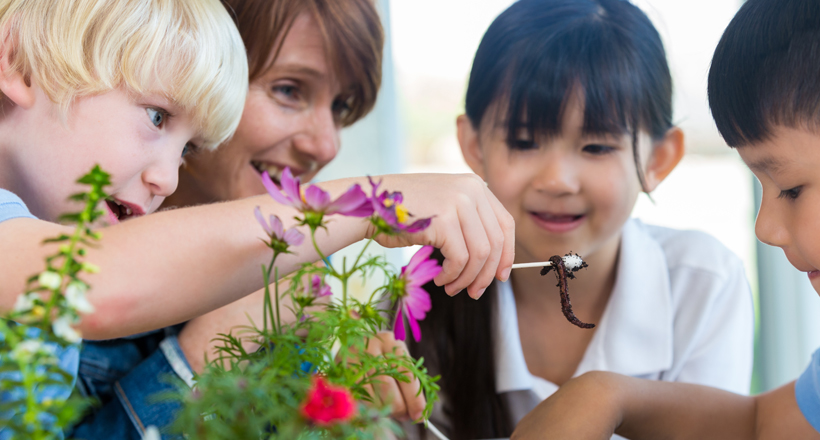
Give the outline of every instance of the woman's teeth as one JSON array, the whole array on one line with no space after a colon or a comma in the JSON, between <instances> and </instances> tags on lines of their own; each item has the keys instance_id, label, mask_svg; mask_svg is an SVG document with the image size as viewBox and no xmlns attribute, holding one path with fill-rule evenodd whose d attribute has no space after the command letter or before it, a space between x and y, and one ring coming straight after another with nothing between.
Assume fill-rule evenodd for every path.
<instances>
[{"instance_id":1,"label":"woman's teeth","mask_svg":"<svg viewBox=\"0 0 820 440\"><path fill-rule=\"evenodd\" d=\"M281 182L282 174L284 170L280 167L276 165L263 163L264 162L251 161L252 166L257 170L260 174L267 171L270 176L273 180L277 182Z\"/></svg>"}]
</instances>

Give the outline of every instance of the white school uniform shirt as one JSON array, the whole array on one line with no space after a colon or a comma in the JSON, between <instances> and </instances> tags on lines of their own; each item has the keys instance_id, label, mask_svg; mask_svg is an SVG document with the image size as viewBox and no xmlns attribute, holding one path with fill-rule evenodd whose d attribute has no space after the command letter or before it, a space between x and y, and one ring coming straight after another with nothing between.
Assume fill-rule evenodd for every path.
<instances>
[{"instance_id":1,"label":"white school uniform shirt","mask_svg":"<svg viewBox=\"0 0 820 440\"><path fill-rule=\"evenodd\" d=\"M624 225L615 285L607 306L574 376L597 369L647 379L702 384L741 394L749 393L753 358L754 314L752 296L741 260L714 238L704 233L649 226L633 218ZM537 403L554 393L558 386L529 372L521 347L515 302L510 282L499 284L494 325L495 338L496 388L498 395L509 395L510 417L515 425ZM585 276L582 270L577 276Z\"/></svg>"}]
</instances>

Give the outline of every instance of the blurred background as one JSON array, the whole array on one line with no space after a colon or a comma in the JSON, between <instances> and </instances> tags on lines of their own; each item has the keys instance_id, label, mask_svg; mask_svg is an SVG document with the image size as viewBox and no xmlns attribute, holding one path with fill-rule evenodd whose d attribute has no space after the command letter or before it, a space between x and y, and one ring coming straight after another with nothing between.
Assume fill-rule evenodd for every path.
<instances>
[{"instance_id":1,"label":"blurred background","mask_svg":"<svg viewBox=\"0 0 820 440\"><path fill-rule=\"evenodd\" d=\"M804 275L791 267L780 250L760 244L754 237L754 218L759 193L754 179L734 151L726 146L711 120L706 96L707 76L711 56L724 29L743 0L633 0L652 20L664 40L675 85L675 121L686 133L687 154L681 164L653 194L654 203L642 195L632 215L652 224L705 231L718 238L743 259L755 297L758 317L755 370L752 392L765 391L795 379L808 363L811 354L820 344L820 301ZM455 135L455 117L464 111L464 95L473 56L486 29L496 16L512 4L513 0L378 0L387 36L383 84L375 110L364 120L343 132L340 156L319 176L319 180L358 175L409 172L471 172L462 159ZM388 250L388 258L397 266L405 264L412 250ZM340 254L356 253L356 246Z\"/></svg>"}]
</instances>

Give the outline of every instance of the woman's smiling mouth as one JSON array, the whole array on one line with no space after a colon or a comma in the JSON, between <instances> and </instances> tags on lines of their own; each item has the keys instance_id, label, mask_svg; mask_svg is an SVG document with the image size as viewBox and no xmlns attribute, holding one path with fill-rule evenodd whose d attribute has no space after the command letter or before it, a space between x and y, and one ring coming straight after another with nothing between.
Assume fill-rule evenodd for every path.
<instances>
[{"instance_id":1,"label":"woman's smiling mouth","mask_svg":"<svg viewBox=\"0 0 820 440\"><path fill-rule=\"evenodd\" d=\"M530 216L538 226L552 233L564 233L572 231L581 225L586 217L584 214L576 215L578 214L551 213L549 212L529 212Z\"/></svg>"}]
</instances>

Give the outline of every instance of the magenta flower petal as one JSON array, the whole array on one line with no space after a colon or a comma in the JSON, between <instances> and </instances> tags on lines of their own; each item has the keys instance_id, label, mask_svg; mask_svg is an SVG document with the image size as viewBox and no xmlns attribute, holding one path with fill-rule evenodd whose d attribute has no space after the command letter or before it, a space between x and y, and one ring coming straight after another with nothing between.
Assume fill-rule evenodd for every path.
<instances>
[{"instance_id":1,"label":"magenta flower petal","mask_svg":"<svg viewBox=\"0 0 820 440\"><path fill-rule=\"evenodd\" d=\"M418 319L423 319L423 317L419 317L417 318L410 308L407 309L408 316L408 320L414 340L419 343L421 339L421 331L418 323Z\"/></svg>"},{"instance_id":2,"label":"magenta flower petal","mask_svg":"<svg viewBox=\"0 0 820 440\"><path fill-rule=\"evenodd\" d=\"M272 231L270 227L265 220L263 215L259 206L257 206L254 211L254 213L258 222L263 228L265 231L267 235L271 235Z\"/></svg>"},{"instance_id":3,"label":"magenta flower petal","mask_svg":"<svg viewBox=\"0 0 820 440\"><path fill-rule=\"evenodd\" d=\"M404 231L408 233L413 233L420 232L426 229L430 225L432 218L424 218L426 219L421 219L404 228Z\"/></svg>"},{"instance_id":4,"label":"magenta flower petal","mask_svg":"<svg viewBox=\"0 0 820 440\"><path fill-rule=\"evenodd\" d=\"M300 183L298 178L294 178L289 168L290 167L286 167L283 172L281 181L282 187L286 196L292 200L293 202L301 204L302 200L300 189Z\"/></svg>"},{"instance_id":5,"label":"magenta flower petal","mask_svg":"<svg viewBox=\"0 0 820 440\"><path fill-rule=\"evenodd\" d=\"M373 211L373 207L367 196L357 183L329 205L327 209L327 214L337 213L348 216L365 217L372 215Z\"/></svg>"},{"instance_id":6,"label":"magenta flower petal","mask_svg":"<svg viewBox=\"0 0 820 440\"><path fill-rule=\"evenodd\" d=\"M283 239L288 245L293 246L298 246L302 244L304 240L304 235L300 231L295 228L291 228L284 233Z\"/></svg>"},{"instance_id":7,"label":"magenta flower petal","mask_svg":"<svg viewBox=\"0 0 820 440\"><path fill-rule=\"evenodd\" d=\"M305 192L305 202L310 209L317 212L326 212L326 210L330 204L330 194L315 185L310 185Z\"/></svg>"},{"instance_id":8,"label":"magenta flower petal","mask_svg":"<svg viewBox=\"0 0 820 440\"><path fill-rule=\"evenodd\" d=\"M404 312L404 307L403 303L400 299L399 302L396 314L396 319L393 327L395 339L398 340L404 341L406 338L405 328L403 316Z\"/></svg>"},{"instance_id":9,"label":"magenta flower petal","mask_svg":"<svg viewBox=\"0 0 820 440\"><path fill-rule=\"evenodd\" d=\"M267 171L262 174L262 182L267 191L272 198L279 203L287 206L300 207L300 200L293 200L283 194L279 188L272 180Z\"/></svg>"},{"instance_id":10,"label":"magenta flower petal","mask_svg":"<svg viewBox=\"0 0 820 440\"><path fill-rule=\"evenodd\" d=\"M279 218L279 217L274 215L270 215L270 225L272 234L277 238L281 240L284 236L284 228L283 224Z\"/></svg>"},{"instance_id":11,"label":"magenta flower petal","mask_svg":"<svg viewBox=\"0 0 820 440\"><path fill-rule=\"evenodd\" d=\"M431 309L432 305L429 294L424 289L418 288L414 288L405 299L405 305L413 319L414 320L422 320L426 317L426 313Z\"/></svg>"},{"instance_id":12,"label":"magenta flower petal","mask_svg":"<svg viewBox=\"0 0 820 440\"><path fill-rule=\"evenodd\" d=\"M433 246L426 245L428 246L423 246L413 255L408 263L405 267L408 272L412 272L420 265L425 261L427 261L432 254L434 250Z\"/></svg>"}]
</instances>

